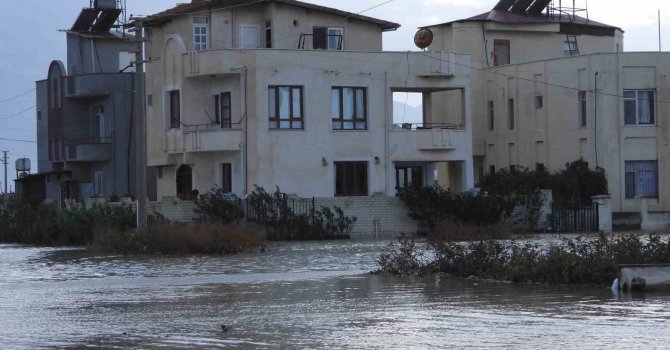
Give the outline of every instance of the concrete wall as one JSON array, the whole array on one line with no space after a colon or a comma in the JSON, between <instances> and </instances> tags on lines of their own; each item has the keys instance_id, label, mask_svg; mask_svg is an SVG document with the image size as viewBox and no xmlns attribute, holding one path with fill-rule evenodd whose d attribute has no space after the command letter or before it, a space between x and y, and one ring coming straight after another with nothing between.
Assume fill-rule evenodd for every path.
<instances>
[{"instance_id":1,"label":"concrete wall","mask_svg":"<svg viewBox=\"0 0 670 350\"><path fill-rule=\"evenodd\" d=\"M129 41L114 39L94 39L74 34L67 34L67 66L68 74L72 75L92 73L116 73L120 71L119 52L135 52L135 44Z\"/></svg>"},{"instance_id":2,"label":"concrete wall","mask_svg":"<svg viewBox=\"0 0 670 350\"><path fill-rule=\"evenodd\" d=\"M640 212L640 203L634 199L625 199L624 183L625 161L642 160L657 160L659 169L659 200L649 204L651 211L670 211L670 187L664 178L670 169L667 148L668 138L666 117L670 111L665 103L659 101L670 101L670 89L666 76L670 74L669 53L621 53L617 54L597 54L527 63L491 69L486 95L479 101L480 109L490 100L495 103L496 130L483 132L486 149L486 170L490 164L499 169L513 164L534 168L536 163L543 163L550 170L556 170L581 157L593 167L597 165L604 168L607 172L614 212ZM624 122L624 105L622 96L624 89L652 89L656 91L656 124L649 126L627 126ZM598 89L602 94L587 93L587 127L581 127L579 123L578 102L578 90L593 91L595 87L595 76L598 72ZM510 97L515 99L516 129L507 130L507 101ZM511 79L495 72L567 87L572 89L533 83L519 79ZM534 99L537 94L544 96L544 109L535 109ZM510 144L514 145L513 154L509 154Z\"/></svg>"},{"instance_id":3,"label":"concrete wall","mask_svg":"<svg viewBox=\"0 0 670 350\"><path fill-rule=\"evenodd\" d=\"M292 50L220 50L184 54L181 66L170 50L179 50L181 40L175 36L166 42L165 50L171 52L165 61L151 64L152 71L147 76L153 103L148 109L150 165L163 167L163 178L159 180L159 196L176 196L175 173L179 165L188 163L194 170L193 186L202 192L220 182L220 164L227 161L233 164L234 176L233 185L235 193L241 196L255 184L268 188L278 186L284 191L306 197L333 197L335 190L335 161L366 161L369 165L369 194L395 195L395 162L437 162L460 161L468 164L461 176L463 189L472 188L471 127L469 105L470 70L460 65L446 63L440 57L450 57L452 61L468 63L468 56L433 52L434 57L424 53L360 52L323 52ZM462 130L436 130L449 142L448 146L424 147L434 136L431 130L392 130L392 92L406 88L419 91L458 90L458 104L452 103L452 109L462 122ZM184 151L185 134L189 128L169 129L169 110L165 98L168 90L181 88L181 122L187 125L211 123L206 112L213 116L213 94L228 90L232 92L233 122L241 121L242 146L235 151L200 150L193 152ZM368 131L333 131L331 117L331 88L337 86L366 87L368 103ZM269 130L267 87L272 85L294 85L303 87L305 130ZM246 149L248 153L248 176L238 172L245 168L243 154ZM250 92L246 98L248 119L244 120L245 90ZM233 67L248 66L247 75ZM406 76L409 58L410 76ZM437 72L453 72L453 76Z\"/></svg>"}]
</instances>

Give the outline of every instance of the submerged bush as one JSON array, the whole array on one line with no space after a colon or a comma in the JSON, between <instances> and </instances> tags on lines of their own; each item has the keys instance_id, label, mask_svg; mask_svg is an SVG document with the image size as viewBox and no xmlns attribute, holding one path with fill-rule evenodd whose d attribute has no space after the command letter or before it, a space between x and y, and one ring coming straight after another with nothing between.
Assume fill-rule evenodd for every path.
<instances>
[{"instance_id":1,"label":"submerged bush","mask_svg":"<svg viewBox=\"0 0 670 350\"><path fill-rule=\"evenodd\" d=\"M234 224L192 224L158 223L149 226L145 231L133 230L121 232L110 230L101 230L95 235L95 240L91 246L94 250L120 252L125 254L132 253L163 254L232 254L257 250L264 250L266 244L261 231L252 225Z\"/></svg>"},{"instance_id":2,"label":"submerged bush","mask_svg":"<svg viewBox=\"0 0 670 350\"><path fill-rule=\"evenodd\" d=\"M93 240L95 229L108 228L118 231L125 231L134 228L136 223L135 211L131 206L123 205L95 205L90 207L76 206L61 210L57 210L55 206L50 204L43 204L32 206L16 199L7 199L0 206L0 242L42 245L86 245Z\"/></svg>"},{"instance_id":3,"label":"submerged bush","mask_svg":"<svg viewBox=\"0 0 670 350\"><path fill-rule=\"evenodd\" d=\"M200 221L203 222L228 224L229 223L238 222L244 217L244 212L240 200L234 195L224 192L220 187L216 186L207 193L199 197L196 201L197 208L196 211L200 216Z\"/></svg>"},{"instance_id":4,"label":"submerged bush","mask_svg":"<svg viewBox=\"0 0 670 350\"><path fill-rule=\"evenodd\" d=\"M465 278L471 276L516 282L535 282L551 284L582 284L609 285L618 273L618 266L625 264L657 264L670 263L670 238L651 235L644 241L641 236L633 234L614 236L602 234L594 238L580 238L562 241L547 247L541 247L535 244L519 244L515 242L504 242L492 240L460 244L437 239L429 240L424 245L417 245L414 241L404 239L390 245L385 253L379 258L380 271L394 274L439 272ZM416 257L421 254L434 257L418 265Z\"/></svg>"},{"instance_id":5,"label":"submerged bush","mask_svg":"<svg viewBox=\"0 0 670 350\"><path fill-rule=\"evenodd\" d=\"M271 240L308 240L348 238L358 218L346 216L341 208L336 206L332 209L326 207L316 208L313 201L292 198L281 192L279 188L272 194L265 191L262 187L256 186L256 190L248 197L250 209L254 212L250 219L265 227L267 231L267 237Z\"/></svg>"}]
</instances>

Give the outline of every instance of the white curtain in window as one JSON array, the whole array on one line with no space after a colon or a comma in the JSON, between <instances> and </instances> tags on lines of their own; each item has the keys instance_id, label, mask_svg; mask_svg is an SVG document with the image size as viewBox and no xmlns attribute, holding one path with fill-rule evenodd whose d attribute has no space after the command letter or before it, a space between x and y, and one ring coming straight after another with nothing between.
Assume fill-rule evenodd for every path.
<instances>
[{"instance_id":1,"label":"white curtain in window","mask_svg":"<svg viewBox=\"0 0 670 350\"><path fill-rule=\"evenodd\" d=\"M640 124L654 124L653 115L653 104L654 96L653 92L649 91L638 91L638 115Z\"/></svg>"}]
</instances>

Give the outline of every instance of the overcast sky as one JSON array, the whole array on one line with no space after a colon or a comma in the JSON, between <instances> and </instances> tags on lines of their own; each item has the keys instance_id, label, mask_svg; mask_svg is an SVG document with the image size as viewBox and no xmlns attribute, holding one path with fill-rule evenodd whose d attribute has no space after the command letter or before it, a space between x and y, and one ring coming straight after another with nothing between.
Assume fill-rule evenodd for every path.
<instances>
[{"instance_id":1,"label":"overcast sky","mask_svg":"<svg viewBox=\"0 0 670 350\"><path fill-rule=\"evenodd\" d=\"M14 1L4 0L4 10L0 12L0 30L3 34L0 44L0 75L4 83L4 88L0 89L0 102L35 88L34 82L45 78L49 63L56 59L65 61L66 54L65 35L56 30L70 28L82 7L88 7L90 0L28 0ZM472 16L485 12L492 8L498 0L395 0L364 14L402 24L402 28L396 32L384 34L384 48L388 50L415 50L412 38L418 26L439 23ZM590 19L621 27L625 30L625 51L658 51L657 9L662 11L664 47L670 49L670 0L592 0L588 3ZM35 93L31 92L18 98L0 103L0 150L10 151L9 180L14 179L14 160L25 156L33 160L33 173L36 169L36 145L32 143L1 140L5 138L35 140L35 109L5 120L5 117L35 106ZM127 0L129 14L147 15L172 7L178 2L186 2L190 0ZM385 1L383 0L302 0L309 2L353 12L359 12ZM587 0L577 0L579 7Z\"/></svg>"}]
</instances>

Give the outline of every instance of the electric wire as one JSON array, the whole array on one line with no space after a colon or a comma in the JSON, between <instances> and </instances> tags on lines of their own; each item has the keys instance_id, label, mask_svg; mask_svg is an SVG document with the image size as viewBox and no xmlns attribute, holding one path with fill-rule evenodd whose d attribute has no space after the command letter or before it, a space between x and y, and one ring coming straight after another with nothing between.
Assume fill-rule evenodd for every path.
<instances>
[{"instance_id":1,"label":"electric wire","mask_svg":"<svg viewBox=\"0 0 670 350\"><path fill-rule=\"evenodd\" d=\"M36 90L36 88L33 88L20 94L6 99L0 100L0 103L2 103L10 101L26 95Z\"/></svg>"},{"instance_id":2,"label":"electric wire","mask_svg":"<svg viewBox=\"0 0 670 350\"><path fill-rule=\"evenodd\" d=\"M0 117L0 120L5 120L16 117L35 108L37 106L32 106L26 109L10 115L4 117Z\"/></svg>"}]
</instances>

